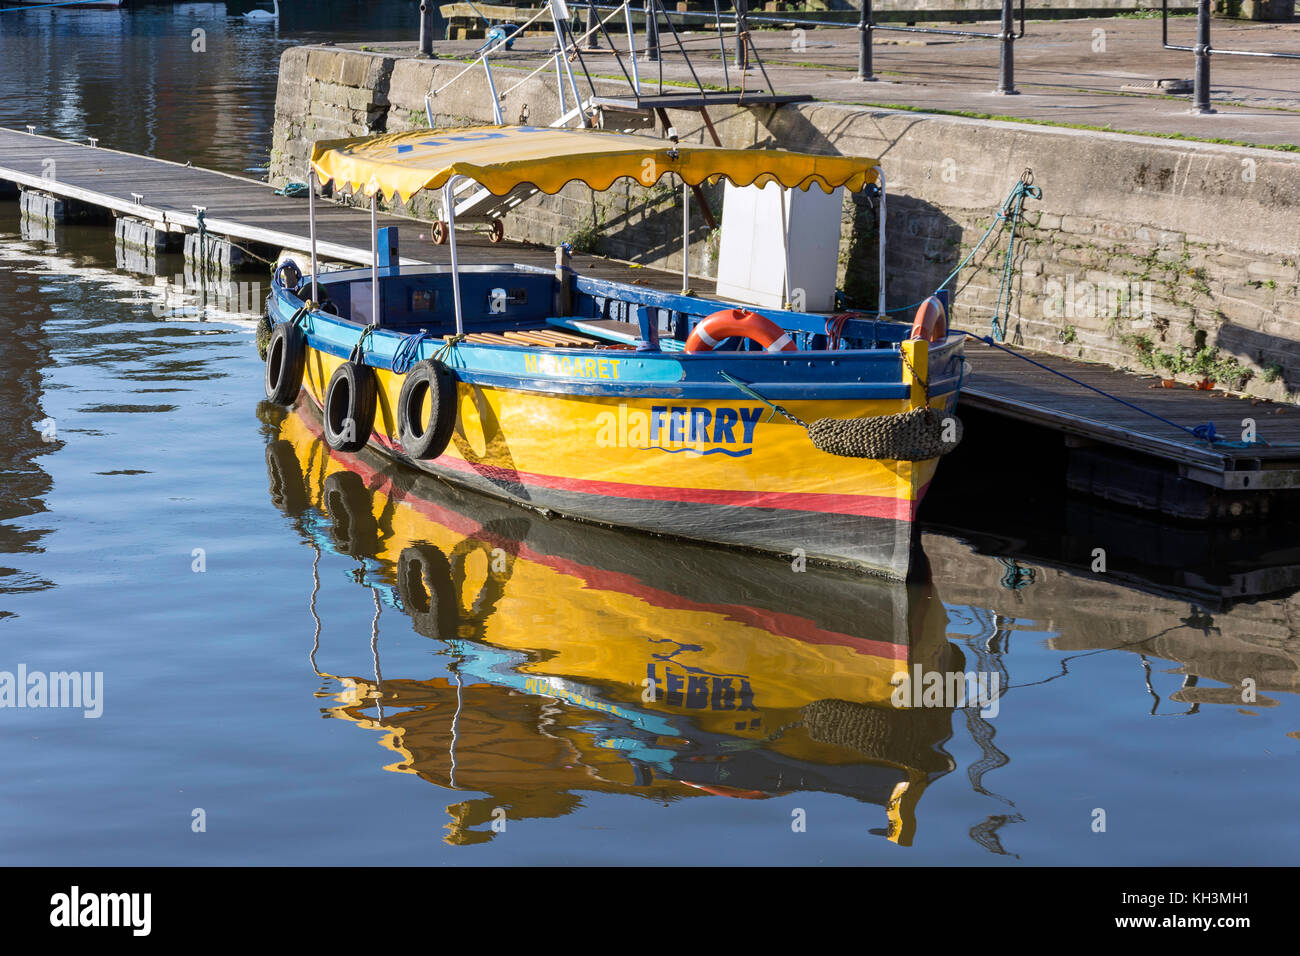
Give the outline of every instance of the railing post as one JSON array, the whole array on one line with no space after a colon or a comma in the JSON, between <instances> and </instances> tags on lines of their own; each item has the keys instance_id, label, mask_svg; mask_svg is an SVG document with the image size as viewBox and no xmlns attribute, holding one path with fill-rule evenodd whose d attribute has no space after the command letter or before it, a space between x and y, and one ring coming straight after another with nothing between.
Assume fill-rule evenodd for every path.
<instances>
[{"instance_id":1,"label":"railing post","mask_svg":"<svg viewBox=\"0 0 1300 956\"><path fill-rule=\"evenodd\" d=\"M996 93L1006 95L1017 95L1014 85L1014 45L1015 35L1013 27L1013 9L1012 0L1003 0L1001 18L999 78Z\"/></svg>"},{"instance_id":2,"label":"railing post","mask_svg":"<svg viewBox=\"0 0 1300 956\"><path fill-rule=\"evenodd\" d=\"M1210 0L1199 0L1197 18L1197 40L1194 49L1195 60L1192 113L1197 114L1207 114L1214 113L1210 100Z\"/></svg>"},{"instance_id":3,"label":"railing post","mask_svg":"<svg viewBox=\"0 0 1300 956\"><path fill-rule=\"evenodd\" d=\"M433 21L431 0L421 0L419 5L420 17L419 44L419 52L421 56L432 57L433 27Z\"/></svg>"},{"instance_id":4,"label":"railing post","mask_svg":"<svg viewBox=\"0 0 1300 956\"><path fill-rule=\"evenodd\" d=\"M743 70L747 68L747 53L746 49L747 33L747 0L733 0L736 13L736 44L734 65L739 69Z\"/></svg>"},{"instance_id":5,"label":"railing post","mask_svg":"<svg viewBox=\"0 0 1300 956\"><path fill-rule=\"evenodd\" d=\"M859 52L858 79L864 81L874 80L872 65L873 23L872 0L861 0L862 8L858 25L859 37Z\"/></svg>"},{"instance_id":6,"label":"railing post","mask_svg":"<svg viewBox=\"0 0 1300 956\"><path fill-rule=\"evenodd\" d=\"M646 49L644 57L645 61L657 61L659 57L659 51L657 17L656 0L645 0L644 6L646 25Z\"/></svg>"}]
</instances>

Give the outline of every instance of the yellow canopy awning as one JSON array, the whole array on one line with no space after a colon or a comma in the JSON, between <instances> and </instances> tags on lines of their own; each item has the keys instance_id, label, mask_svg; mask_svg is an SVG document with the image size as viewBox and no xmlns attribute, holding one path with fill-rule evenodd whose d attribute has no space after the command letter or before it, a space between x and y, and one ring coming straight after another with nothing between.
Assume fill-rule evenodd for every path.
<instances>
[{"instance_id":1,"label":"yellow canopy awning","mask_svg":"<svg viewBox=\"0 0 1300 956\"><path fill-rule=\"evenodd\" d=\"M367 138L316 142L311 165L321 179L372 196L377 189L390 199L396 195L404 201L422 189L441 187L452 175L465 175L499 196L522 184L530 184L551 195L571 181L580 181L601 191L621 177L632 177L645 186L653 185L666 173L674 173L692 186L721 176L740 186L777 182L788 188L806 189L815 183L828 193L841 185L853 192L876 180L877 160L867 158L820 155L769 149L731 149L698 144L677 143L650 137L588 129L490 126L469 128L414 131Z\"/></svg>"}]
</instances>

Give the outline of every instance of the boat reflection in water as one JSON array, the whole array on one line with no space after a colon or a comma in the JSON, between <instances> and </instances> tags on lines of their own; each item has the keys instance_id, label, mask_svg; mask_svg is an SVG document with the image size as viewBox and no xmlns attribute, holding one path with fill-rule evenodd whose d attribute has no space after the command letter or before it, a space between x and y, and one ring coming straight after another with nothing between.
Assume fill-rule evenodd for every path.
<instances>
[{"instance_id":1,"label":"boat reflection in water","mask_svg":"<svg viewBox=\"0 0 1300 956\"><path fill-rule=\"evenodd\" d=\"M267 458L272 498L313 546L367 561L378 614L381 599L402 610L419 634L446 644L450 677L323 676L343 685L328 714L383 733L382 744L400 757L386 769L417 775L443 788L487 793L449 805L449 844L486 842L498 807L512 820L561 816L581 807L581 792L633 794L664 802L704 795L757 799L798 791L832 792L885 808L878 831L899 844L911 844L918 801L929 782L955 768L943 745L951 735L952 708L895 708L891 676L918 664L927 670L962 670L963 653L946 639L946 612L930 585L894 583L823 567L795 574L795 562L751 556L550 518L457 489L363 451L356 455L334 452L321 440L318 414L303 403L291 412L264 404L260 413L271 429Z\"/></svg>"}]
</instances>

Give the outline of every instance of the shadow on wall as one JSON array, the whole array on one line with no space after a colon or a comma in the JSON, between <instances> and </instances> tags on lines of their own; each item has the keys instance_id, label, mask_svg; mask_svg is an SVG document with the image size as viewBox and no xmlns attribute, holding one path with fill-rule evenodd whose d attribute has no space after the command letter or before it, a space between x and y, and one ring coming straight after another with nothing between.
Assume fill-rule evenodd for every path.
<instances>
[{"instance_id":1,"label":"shadow on wall","mask_svg":"<svg viewBox=\"0 0 1300 956\"><path fill-rule=\"evenodd\" d=\"M893 189L887 185L886 307L899 310L898 318L911 319L905 308L931 295L961 259L962 226L937 206ZM878 201L861 192L845 195L838 282L849 308L874 309L877 301L878 271ZM839 123L823 131L798 109L770 107L751 110L758 123L756 146L839 155L843 152L832 140L839 132L861 123L861 115L846 114ZM891 145L879 151L879 159L887 157L893 144L907 135L907 129L891 135L877 125L877 134Z\"/></svg>"},{"instance_id":2,"label":"shadow on wall","mask_svg":"<svg viewBox=\"0 0 1300 956\"><path fill-rule=\"evenodd\" d=\"M621 189L591 196L598 230L592 240L593 250L641 264L680 270L682 239L682 190L677 180L666 177L655 186L647 188L627 182ZM716 240L696 197L692 195L690 201L690 273L712 277L716 275ZM719 221L723 208L723 184L701 186L701 192L715 220Z\"/></svg>"},{"instance_id":3,"label":"shadow on wall","mask_svg":"<svg viewBox=\"0 0 1300 956\"><path fill-rule=\"evenodd\" d=\"M1225 322L1217 328L1215 345L1242 361L1255 363L1265 370L1262 377L1266 384L1280 380L1289 393L1300 387L1300 343L1290 339L1257 331L1231 322Z\"/></svg>"}]
</instances>

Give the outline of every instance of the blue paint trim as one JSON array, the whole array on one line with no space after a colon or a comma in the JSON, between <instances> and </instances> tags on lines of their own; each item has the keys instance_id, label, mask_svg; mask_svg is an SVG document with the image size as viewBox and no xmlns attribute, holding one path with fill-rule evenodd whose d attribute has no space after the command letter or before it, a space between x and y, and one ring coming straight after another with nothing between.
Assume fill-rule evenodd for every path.
<instances>
[{"instance_id":1,"label":"blue paint trim","mask_svg":"<svg viewBox=\"0 0 1300 956\"><path fill-rule=\"evenodd\" d=\"M522 345L491 345L461 343L445 358L465 382L476 385L544 394L713 400L735 399L739 391L719 374L724 370L774 400L906 400L910 391L903 383L899 352L893 349L787 352L743 351L700 353L641 351L594 352L589 349L543 349ZM361 333L360 324L317 310L301 320L311 349L346 360ZM931 350L931 395L940 396L956 392L961 378L960 336L955 336ZM367 340L364 361L372 367L391 371L395 354L409 332L379 328ZM268 305L275 321L287 321L302 306L302 299L274 281ZM575 377L562 371L568 361L585 373L618 370L618 379ZM437 339L420 342L418 359L431 359L443 344ZM530 364L541 359L558 370L550 374ZM637 289L630 291L681 300L691 298Z\"/></svg>"}]
</instances>

